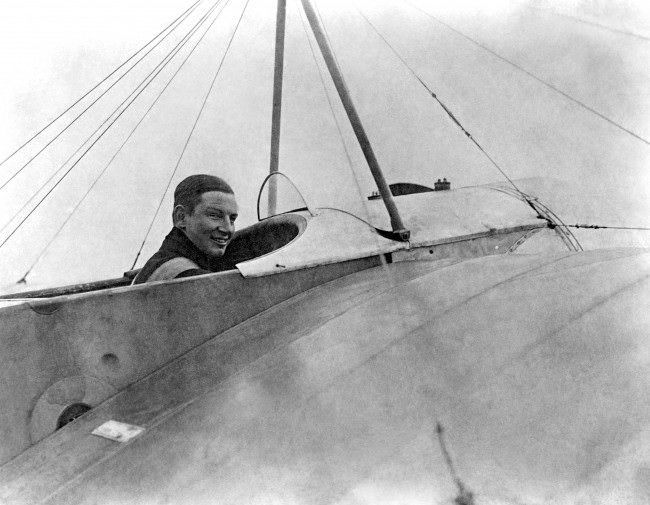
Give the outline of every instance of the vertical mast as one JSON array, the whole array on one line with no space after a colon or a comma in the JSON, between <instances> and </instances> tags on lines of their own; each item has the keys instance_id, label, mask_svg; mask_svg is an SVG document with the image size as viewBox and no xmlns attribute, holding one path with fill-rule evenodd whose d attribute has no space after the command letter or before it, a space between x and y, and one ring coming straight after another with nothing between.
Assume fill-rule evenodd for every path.
<instances>
[{"instance_id":1,"label":"vertical mast","mask_svg":"<svg viewBox=\"0 0 650 505\"><path fill-rule=\"evenodd\" d=\"M398 239L405 241L409 239L410 233L403 224L389 187L385 179L352 100L345 82L332 53L322 28L309 0L301 0L304 9L322 54L353 129L389 214L393 231Z\"/></svg>"},{"instance_id":2,"label":"vertical mast","mask_svg":"<svg viewBox=\"0 0 650 505\"><path fill-rule=\"evenodd\" d=\"M281 124L281 115L283 71L285 28L286 12L286 0L278 0L277 8L276 27L275 54L274 80L273 97L272 121L271 140L270 165L270 175L279 171L279 152ZM277 178L273 177L269 180L268 211L270 216L276 213L277 202Z\"/></svg>"}]
</instances>

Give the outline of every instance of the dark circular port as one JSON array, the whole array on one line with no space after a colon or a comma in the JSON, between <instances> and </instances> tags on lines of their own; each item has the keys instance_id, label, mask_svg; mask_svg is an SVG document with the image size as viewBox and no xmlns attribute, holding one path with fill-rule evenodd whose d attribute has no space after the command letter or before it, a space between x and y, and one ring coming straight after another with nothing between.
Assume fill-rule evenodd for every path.
<instances>
[{"instance_id":1,"label":"dark circular port","mask_svg":"<svg viewBox=\"0 0 650 505\"><path fill-rule=\"evenodd\" d=\"M101 358L101 363L105 366L113 370L117 369L119 366L119 360L118 358L115 354L111 353L105 353Z\"/></svg>"},{"instance_id":2,"label":"dark circular port","mask_svg":"<svg viewBox=\"0 0 650 505\"><path fill-rule=\"evenodd\" d=\"M68 406L64 410L60 415L57 422L57 430L76 419L85 413L92 409L90 406L84 403L76 403Z\"/></svg>"}]
</instances>

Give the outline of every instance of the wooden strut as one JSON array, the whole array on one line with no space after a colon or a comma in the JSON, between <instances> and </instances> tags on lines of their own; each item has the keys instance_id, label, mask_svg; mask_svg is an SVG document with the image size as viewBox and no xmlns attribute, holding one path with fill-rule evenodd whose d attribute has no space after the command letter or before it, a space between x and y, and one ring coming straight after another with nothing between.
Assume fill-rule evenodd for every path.
<instances>
[{"instance_id":1,"label":"wooden strut","mask_svg":"<svg viewBox=\"0 0 650 505\"><path fill-rule=\"evenodd\" d=\"M327 66L347 115L364 155L390 217L394 238L404 241L408 241L410 237L410 231L405 228L389 187L385 179L355 107L350 96L347 86L332 53L319 21L313 10L310 0L301 0L308 20Z\"/></svg>"},{"instance_id":2,"label":"wooden strut","mask_svg":"<svg viewBox=\"0 0 650 505\"><path fill-rule=\"evenodd\" d=\"M273 174L279 171L279 154L281 123L283 72L284 48L286 16L286 0L278 0L277 8L276 29L275 52L274 80L272 118L270 162L270 173ZM272 176L269 180L268 207L268 213L270 217L276 213L277 201L277 179Z\"/></svg>"}]
</instances>

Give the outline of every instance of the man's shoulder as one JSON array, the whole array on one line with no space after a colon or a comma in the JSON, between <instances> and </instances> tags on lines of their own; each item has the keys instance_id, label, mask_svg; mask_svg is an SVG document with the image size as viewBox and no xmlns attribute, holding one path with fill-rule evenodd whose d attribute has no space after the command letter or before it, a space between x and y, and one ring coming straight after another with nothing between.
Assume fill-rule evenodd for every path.
<instances>
[{"instance_id":1,"label":"man's shoulder","mask_svg":"<svg viewBox=\"0 0 650 505\"><path fill-rule=\"evenodd\" d=\"M203 272L201 267L191 260L183 256L167 257L155 257L163 255L157 254L148 261L134 279L133 284L173 279L183 275L183 273L190 271L197 273Z\"/></svg>"},{"instance_id":2,"label":"man's shoulder","mask_svg":"<svg viewBox=\"0 0 650 505\"><path fill-rule=\"evenodd\" d=\"M184 272L191 270L202 270L196 263L189 259L181 256L167 260L154 270L147 280L150 282L164 280L174 279Z\"/></svg>"}]
</instances>

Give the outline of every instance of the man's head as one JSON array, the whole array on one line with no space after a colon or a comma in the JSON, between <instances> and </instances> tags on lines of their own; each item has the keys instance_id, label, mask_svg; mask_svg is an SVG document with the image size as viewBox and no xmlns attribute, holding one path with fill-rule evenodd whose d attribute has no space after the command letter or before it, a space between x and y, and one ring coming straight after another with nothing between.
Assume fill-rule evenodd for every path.
<instances>
[{"instance_id":1,"label":"man's head","mask_svg":"<svg viewBox=\"0 0 650 505\"><path fill-rule=\"evenodd\" d=\"M238 208L234 193L230 186L222 179L211 175L199 174L190 176L179 183L174 193L174 199L173 220L174 226L182 230L198 249L212 257L219 257L223 255L227 246L231 239L235 229L234 224L238 212Z\"/></svg>"}]
</instances>

